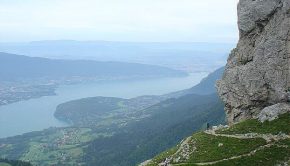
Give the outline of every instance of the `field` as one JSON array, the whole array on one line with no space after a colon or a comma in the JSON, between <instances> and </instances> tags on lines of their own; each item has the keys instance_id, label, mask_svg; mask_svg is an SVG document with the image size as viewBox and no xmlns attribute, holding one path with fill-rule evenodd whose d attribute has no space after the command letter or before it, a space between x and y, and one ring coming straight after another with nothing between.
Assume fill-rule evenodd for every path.
<instances>
[{"instance_id":1,"label":"field","mask_svg":"<svg viewBox=\"0 0 290 166\"><path fill-rule=\"evenodd\" d=\"M35 136L30 138L27 142L27 148L26 152L21 155L19 159L23 161L31 161L33 165L40 162L44 165L53 165L63 163L77 163L79 158L83 155L83 148L85 148L87 143L98 137L107 135L103 134L94 134L91 129L87 128L65 128L61 129L51 129L46 132L51 134L45 134L39 133ZM17 149L17 145L11 144L3 144L3 149ZM6 157L5 155L0 157Z\"/></svg>"}]
</instances>

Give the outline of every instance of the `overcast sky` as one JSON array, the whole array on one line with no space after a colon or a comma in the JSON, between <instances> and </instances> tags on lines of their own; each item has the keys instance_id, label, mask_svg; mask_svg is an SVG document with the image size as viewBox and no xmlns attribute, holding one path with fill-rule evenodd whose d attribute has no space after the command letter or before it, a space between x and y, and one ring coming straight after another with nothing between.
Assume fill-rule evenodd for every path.
<instances>
[{"instance_id":1,"label":"overcast sky","mask_svg":"<svg viewBox=\"0 0 290 166\"><path fill-rule=\"evenodd\" d=\"M44 40L61 40L65 39L78 40L99 40L122 41L185 41L190 42L194 41L207 42L236 42L238 37L237 24L236 7L238 0L0 0L0 42Z\"/></svg>"}]
</instances>

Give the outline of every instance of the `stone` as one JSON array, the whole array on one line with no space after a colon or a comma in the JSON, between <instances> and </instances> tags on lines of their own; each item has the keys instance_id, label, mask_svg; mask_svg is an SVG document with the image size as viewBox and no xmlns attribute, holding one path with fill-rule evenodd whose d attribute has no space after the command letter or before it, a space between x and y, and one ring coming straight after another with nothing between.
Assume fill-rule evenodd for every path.
<instances>
[{"instance_id":1,"label":"stone","mask_svg":"<svg viewBox=\"0 0 290 166\"><path fill-rule=\"evenodd\" d=\"M284 114L288 112L290 112L290 104L286 103L279 103L265 108L258 114L257 119L262 122L268 121L272 121L278 118L280 116L278 115Z\"/></svg>"},{"instance_id":2,"label":"stone","mask_svg":"<svg viewBox=\"0 0 290 166\"><path fill-rule=\"evenodd\" d=\"M290 79L290 0L240 0L238 7L238 25L240 33L240 38L236 48L231 53L228 59L224 74L221 80L217 81L217 89L220 96L225 103L225 109L228 122L230 125L243 120L253 118L259 114L265 107L289 101Z\"/></svg>"}]
</instances>

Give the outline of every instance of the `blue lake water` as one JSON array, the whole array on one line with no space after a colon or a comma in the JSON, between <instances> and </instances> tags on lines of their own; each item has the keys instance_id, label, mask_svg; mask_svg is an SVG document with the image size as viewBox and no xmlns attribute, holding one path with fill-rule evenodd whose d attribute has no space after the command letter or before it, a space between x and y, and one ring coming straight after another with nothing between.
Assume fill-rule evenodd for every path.
<instances>
[{"instance_id":1,"label":"blue lake water","mask_svg":"<svg viewBox=\"0 0 290 166\"><path fill-rule=\"evenodd\" d=\"M131 98L143 95L159 95L189 88L199 83L201 79L205 77L208 73L194 73L187 77L173 78L165 78L145 80L129 81L111 81L99 83L88 83L60 86L56 91L57 95L38 98L19 102L0 107L0 138L18 135L33 131L39 131L51 127L62 127L68 125L54 118L53 114L57 106L62 103L72 100L88 97L102 96L111 97Z\"/></svg>"}]
</instances>

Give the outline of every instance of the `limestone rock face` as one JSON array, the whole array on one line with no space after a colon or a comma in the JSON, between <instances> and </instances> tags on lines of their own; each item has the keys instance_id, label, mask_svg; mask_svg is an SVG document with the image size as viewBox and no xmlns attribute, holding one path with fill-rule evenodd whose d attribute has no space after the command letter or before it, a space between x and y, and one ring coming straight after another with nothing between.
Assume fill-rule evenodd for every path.
<instances>
[{"instance_id":1,"label":"limestone rock face","mask_svg":"<svg viewBox=\"0 0 290 166\"><path fill-rule=\"evenodd\" d=\"M273 105L265 108L259 113L257 119L258 117L259 121L263 122L268 121L272 121L278 118L278 116L285 113L290 112L290 104L284 103L280 103Z\"/></svg>"},{"instance_id":2,"label":"limestone rock face","mask_svg":"<svg viewBox=\"0 0 290 166\"><path fill-rule=\"evenodd\" d=\"M222 79L217 82L217 88L220 95L226 106L226 112L229 124L232 124L241 120L252 118L259 114L263 108L279 103L285 102L289 102L290 78L290 0L240 0L238 7L238 25L240 33L240 39L237 47L233 50L228 59L227 65Z\"/></svg>"}]
</instances>

